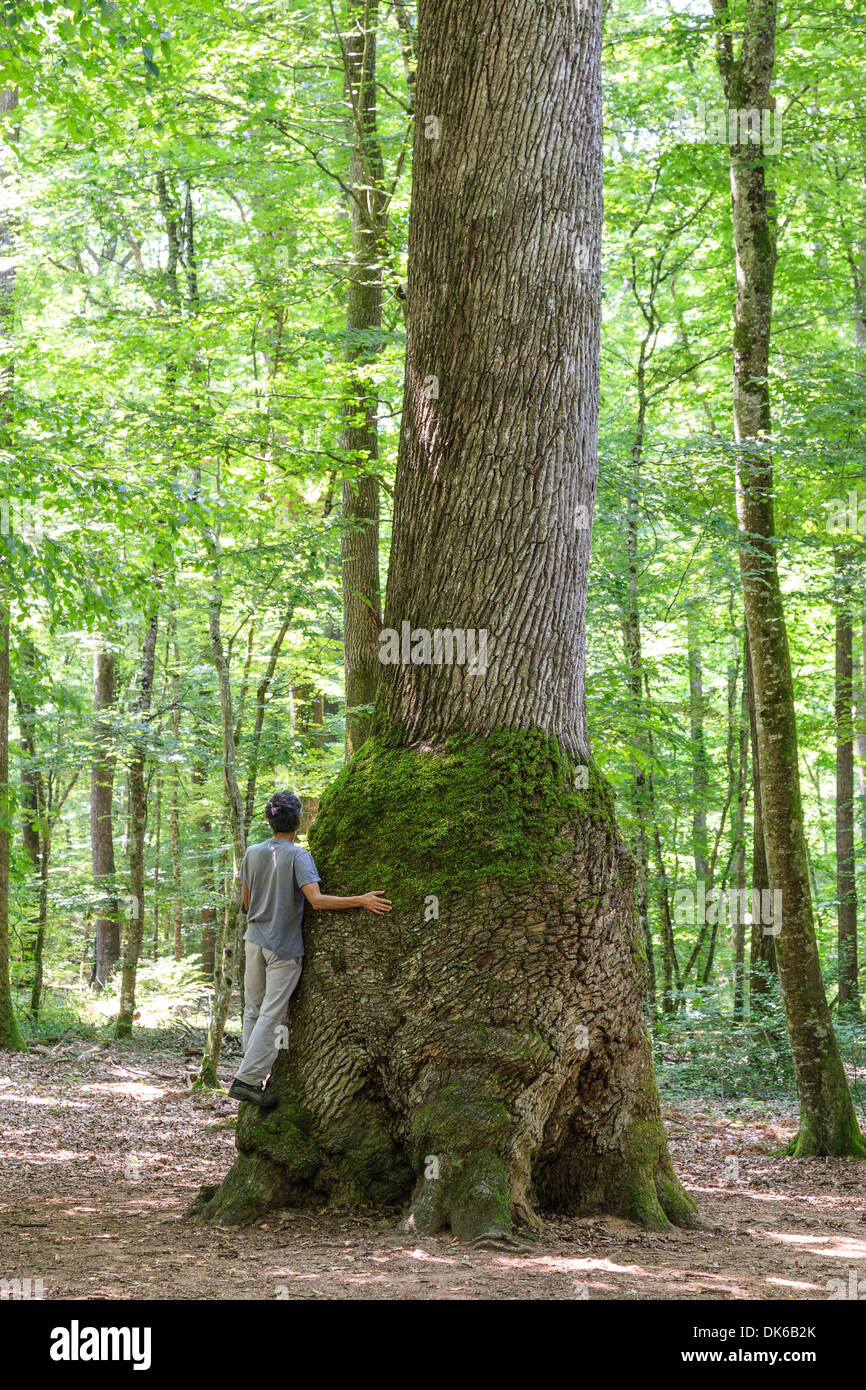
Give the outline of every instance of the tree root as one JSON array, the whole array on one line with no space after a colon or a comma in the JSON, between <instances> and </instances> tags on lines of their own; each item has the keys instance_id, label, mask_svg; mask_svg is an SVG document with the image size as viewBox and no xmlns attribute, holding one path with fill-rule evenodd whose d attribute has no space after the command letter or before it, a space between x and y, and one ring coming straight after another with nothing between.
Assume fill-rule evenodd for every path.
<instances>
[{"instance_id":1,"label":"tree root","mask_svg":"<svg viewBox=\"0 0 866 1390\"><path fill-rule=\"evenodd\" d=\"M291 1188L285 1169L257 1153L242 1152L238 1156L231 1170L218 1188L204 1187L185 1213L187 1217L197 1216L218 1226L232 1226L248 1224L260 1219L273 1209L286 1204L291 1194Z\"/></svg>"},{"instance_id":2,"label":"tree root","mask_svg":"<svg viewBox=\"0 0 866 1390\"><path fill-rule=\"evenodd\" d=\"M654 1172L642 1169L627 1188L621 1214L646 1230L671 1231L676 1227L687 1229L707 1229L706 1223L699 1216L695 1205L671 1170L663 1168Z\"/></svg>"}]
</instances>

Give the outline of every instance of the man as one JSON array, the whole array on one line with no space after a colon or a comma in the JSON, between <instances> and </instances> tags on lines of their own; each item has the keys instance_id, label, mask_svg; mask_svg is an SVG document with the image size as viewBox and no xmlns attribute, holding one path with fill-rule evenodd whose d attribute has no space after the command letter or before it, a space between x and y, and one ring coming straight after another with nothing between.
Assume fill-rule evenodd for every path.
<instances>
[{"instance_id":1,"label":"man","mask_svg":"<svg viewBox=\"0 0 866 1390\"><path fill-rule=\"evenodd\" d=\"M390 912L391 904L380 889L347 898L320 893L319 878L311 853L294 843L302 809L300 800L290 792L278 792L269 799L265 813L273 838L248 847L239 873L243 888L243 904L248 924L244 938L246 957L244 983L243 1060L229 1091L230 1097L251 1102L267 1110L277 1105L276 1097L264 1095L264 1085L278 1052L278 1029L285 1017L287 1006L301 973L304 950L302 930L304 899L315 909L331 910L364 907L378 914Z\"/></svg>"}]
</instances>

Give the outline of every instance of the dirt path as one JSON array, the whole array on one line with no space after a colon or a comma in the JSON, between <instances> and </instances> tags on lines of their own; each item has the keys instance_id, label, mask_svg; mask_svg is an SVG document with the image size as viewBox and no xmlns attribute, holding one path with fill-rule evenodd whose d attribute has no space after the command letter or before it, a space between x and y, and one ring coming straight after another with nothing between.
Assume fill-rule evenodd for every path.
<instances>
[{"instance_id":1,"label":"dirt path","mask_svg":"<svg viewBox=\"0 0 866 1390\"><path fill-rule=\"evenodd\" d=\"M70 1043L44 1054L0 1055L0 1278L42 1278L45 1298L190 1299L214 1298L445 1299L827 1299L835 1279L848 1291L860 1277L866 1294L866 1175L855 1161L790 1160L772 1154L793 1131L792 1115L752 1118L711 1106L667 1111L668 1130L677 1167L712 1231L649 1235L618 1219L551 1221L526 1255L464 1249L448 1237L407 1237L394 1213L287 1212L251 1229L222 1231L179 1219L201 1183L217 1183L233 1161L233 1101L192 1096L180 1058L132 1047Z\"/></svg>"}]
</instances>

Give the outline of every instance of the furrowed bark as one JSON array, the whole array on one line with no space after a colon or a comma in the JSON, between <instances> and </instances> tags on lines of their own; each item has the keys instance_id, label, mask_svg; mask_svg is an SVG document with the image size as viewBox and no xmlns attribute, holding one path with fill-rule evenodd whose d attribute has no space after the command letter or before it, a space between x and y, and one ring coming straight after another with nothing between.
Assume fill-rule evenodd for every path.
<instances>
[{"instance_id":1,"label":"furrowed bark","mask_svg":"<svg viewBox=\"0 0 866 1390\"><path fill-rule=\"evenodd\" d=\"M515 1222L535 1225L540 1211L614 1211L661 1230L695 1221L695 1208L673 1174L661 1121L643 1008L646 960L634 903L634 867L615 829L611 793L591 762L584 705L584 616L596 458L600 305L601 155L600 12L596 3L482 0L470 9L454 0L422 0L419 14L417 96L408 293L409 337L385 627L418 633L415 660L384 665L371 734L322 799L310 842L327 891L383 888L395 902L393 915L321 914L308 934L304 976L290 1007L291 1047L279 1055L270 1084L280 1103L272 1112L239 1112L237 1163L217 1193L204 1192L195 1209L218 1223L244 1220L314 1192L339 1202L409 1203L408 1228L428 1232L448 1226L460 1239L507 1243ZM446 628L488 633L487 661L434 660L424 637Z\"/></svg>"}]
</instances>

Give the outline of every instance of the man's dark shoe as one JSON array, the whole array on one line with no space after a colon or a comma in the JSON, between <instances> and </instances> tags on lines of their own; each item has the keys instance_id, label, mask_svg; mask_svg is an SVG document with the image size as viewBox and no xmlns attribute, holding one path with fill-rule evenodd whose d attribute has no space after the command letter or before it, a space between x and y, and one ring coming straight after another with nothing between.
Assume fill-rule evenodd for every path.
<instances>
[{"instance_id":1,"label":"man's dark shoe","mask_svg":"<svg viewBox=\"0 0 866 1390\"><path fill-rule=\"evenodd\" d=\"M228 1092L229 1096L239 1101L247 1101L264 1110L273 1109L277 1104L277 1098L272 1095L266 1095L262 1086L257 1086L234 1079Z\"/></svg>"}]
</instances>

